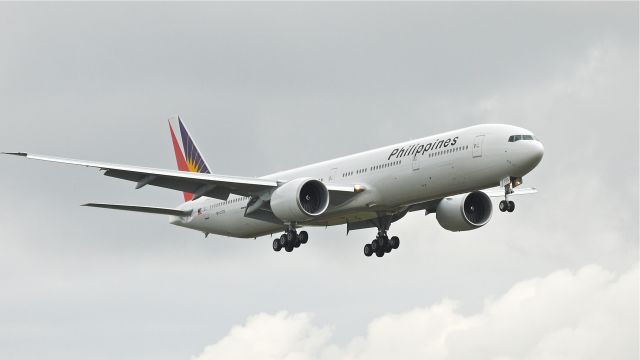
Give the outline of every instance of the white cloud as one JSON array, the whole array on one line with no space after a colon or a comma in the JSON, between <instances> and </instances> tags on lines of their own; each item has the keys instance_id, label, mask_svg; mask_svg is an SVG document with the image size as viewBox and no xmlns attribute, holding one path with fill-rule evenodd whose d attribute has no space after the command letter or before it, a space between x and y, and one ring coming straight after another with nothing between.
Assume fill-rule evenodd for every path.
<instances>
[{"instance_id":1,"label":"white cloud","mask_svg":"<svg viewBox=\"0 0 640 360\"><path fill-rule=\"evenodd\" d=\"M283 311L273 315L263 313L249 318L244 325L234 327L227 336L204 349L194 360L221 359L383 359L529 359L533 360L572 359L637 359L639 355L638 306L638 265L623 274L615 274L591 264L576 272L561 270L544 277L519 282L501 296L486 300L484 307L479 313L468 315L460 313L456 302L446 299L435 305L415 309L402 313L384 315L370 322L365 336L352 338L344 347L331 341L332 329L327 326L318 326L313 321L313 316L307 313L291 314Z\"/></svg>"},{"instance_id":2,"label":"white cloud","mask_svg":"<svg viewBox=\"0 0 640 360\"><path fill-rule=\"evenodd\" d=\"M312 316L306 313L290 314L284 311L273 315L263 313L250 317L245 326L237 326L232 329L229 334L214 345L207 347L199 359L287 359L294 360L311 359L328 344L331 334L330 328L325 327L321 328L312 324Z\"/></svg>"}]
</instances>

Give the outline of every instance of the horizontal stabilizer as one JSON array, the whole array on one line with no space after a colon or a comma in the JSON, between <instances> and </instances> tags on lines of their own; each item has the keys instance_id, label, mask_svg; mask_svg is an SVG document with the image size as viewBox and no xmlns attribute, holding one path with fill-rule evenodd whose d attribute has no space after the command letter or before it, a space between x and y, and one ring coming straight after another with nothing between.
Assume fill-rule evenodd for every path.
<instances>
[{"instance_id":1,"label":"horizontal stabilizer","mask_svg":"<svg viewBox=\"0 0 640 360\"><path fill-rule=\"evenodd\" d=\"M139 206L116 204L89 203L81 205L83 206L121 210L139 212L157 214L179 216L190 216L193 211L185 211L169 208L152 207L144 206Z\"/></svg>"}]
</instances>

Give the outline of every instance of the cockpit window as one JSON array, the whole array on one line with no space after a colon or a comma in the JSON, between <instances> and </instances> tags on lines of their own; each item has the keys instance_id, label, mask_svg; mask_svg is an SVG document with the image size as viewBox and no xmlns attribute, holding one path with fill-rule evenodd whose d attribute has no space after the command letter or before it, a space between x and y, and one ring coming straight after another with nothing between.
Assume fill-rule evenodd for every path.
<instances>
[{"instance_id":1,"label":"cockpit window","mask_svg":"<svg viewBox=\"0 0 640 360\"><path fill-rule=\"evenodd\" d=\"M532 135L511 135L508 140L508 142L514 142L522 140L536 140L536 138Z\"/></svg>"}]
</instances>

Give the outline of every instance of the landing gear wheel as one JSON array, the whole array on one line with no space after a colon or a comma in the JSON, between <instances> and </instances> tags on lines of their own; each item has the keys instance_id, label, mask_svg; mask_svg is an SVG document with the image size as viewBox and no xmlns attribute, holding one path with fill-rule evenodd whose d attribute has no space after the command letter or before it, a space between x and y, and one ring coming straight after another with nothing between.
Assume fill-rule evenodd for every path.
<instances>
[{"instance_id":1,"label":"landing gear wheel","mask_svg":"<svg viewBox=\"0 0 640 360\"><path fill-rule=\"evenodd\" d=\"M400 243L400 241L398 237L396 236L392 236L390 240L390 244L392 248L393 249L397 249L399 247Z\"/></svg>"},{"instance_id":2,"label":"landing gear wheel","mask_svg":"<svg viewBox=\"0 0 640 360\"><path fill-rule=\"evenodd\" d=\"M286 237L287 235L287 240L291 242L295 241L296 237L297 239L297 234L293 231L288 231Z\"/></svg>"},{"instance_id":3,"label":"landing gear wheel","mask_svg":"<svg viewBox=\"0 0 640 360\"><path fill-rule=\"evenodd\" d=\"M499 209L502 213L503 212L507 211L509 206L507 202L508 201L502 200L499 204Z\"/></svg>"},{"instance_id":4,"label":"landing gear wheel","mask_svg":"<svg viewBox=\"0 0 640 360\"><path fill-rule=\"evenodd\" d=\"M291 244L287 244L285 247L285 251L288 252L292 252L294 248L295 247Z\"/></svg>"},{"instance_id":5,"label":"landing gear wheel","mask_svg":"<svg viewBox=\"0 0 640 360\"><path fill-rule=\"evenodd\" d=\"M374 239L371 244L372 248L372 249L374 252L378 252L378 249L379 251L381 247L378 239Z\"/></svg>"},{"instance_id":6,"label":"landing gear wheel","mask_svg":"<svg viewBox=\"0 0 640 360\"><path fill-rule=\"evenodd\" d=\"M296 248L300 247L301 243L299 239L297 237L293 242L293 246Z\"/></svg>"},{"instance_id":7,"label":"landing gear wheel","mask_svg":"<svg viewBox=\"0 0 640 360\"><path fill-rule=\"evenodd\" d=\"M287 236L288 235L285 234L281 235L279 239L280 245L281 247L285 247L285 246L287 243Z\"/></svg>"},{"instance_id":8,"label":"landing gear wheel","mask_svg":"<svg viewBox=\"0 0 640 360\"><path fill-rule=\"evenodd\" d=\"M380 251L376 251L376 256L379 257L383 257L385 253L383 250L378 250Z\"/></svg>"},{"instance_id":9,"label":"landing gear wheel","mask_svg":"<svg viewBox=\"0 0 640 360\"><path fill-rule=\"evenodd\" d=\"M390 253L393 249L389 241L386 241L384 245L384 249L385 253Z\"/></svg>"},{"instance_id":10,"label":"landing gear wheel","mask_svg":"<svg viewBox=\"0 0 640 360\"><path fill-rule=\"evenodd\" d=\"M308 240L308 233L305 231L301 231L298 236L299 239L301 244L306 244Z\"/></svg>"},{"instance_id":11,"label":"landing gear wheel","mask_svg":"<svg viewBox=\"0 0 640 360\"><path fill-rule=\"evenodd\" d=\"M507 211L509 212L513 212L515 209L515 203L513 201L509 201L508 204L508 206Z\"/></svg>"},{"instance_id":12,"label":"landing gear wheel","mask_svg":"<svg viewBox=\"0 0 640 360\"><path fill-rule=\"evenodd\" d=\"M372 248L371 244L366 244L364 247L364 255L368 257L370 257L373 253L374 252Z\"/></svg>"},{"instance_id":13,"label":"landing gear wheel","mask_svg":"<svg viewBox=\"0 0 640 360\"><path fill-rule=\"evenodd\" d=\"M277 252L281 250L282 246L280 244L280 240L281 239L278 238L274 239L272 244L273 250Z\"/></svg>"}]
</instances>

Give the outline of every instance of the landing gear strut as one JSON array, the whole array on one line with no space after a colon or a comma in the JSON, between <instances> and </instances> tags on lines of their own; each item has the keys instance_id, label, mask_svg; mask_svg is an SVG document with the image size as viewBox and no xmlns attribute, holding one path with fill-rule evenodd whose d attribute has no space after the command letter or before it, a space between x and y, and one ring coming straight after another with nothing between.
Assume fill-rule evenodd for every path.
<instances>
[{"instance_id":1,"label":"landing gear strut","mask_svg":"<svg viewBox=\"0 0 640 360\"><path fill-rule=\"evenodd\" d=\"M375 253L377 257L382 257L385 253L389 253L393 250L398 248L400 244L400 239L396 236L388 237L386 230L378 231L378 234L374 240L369 244L364 245L364 252L365 256L370 257Z\"/></svg>"},{"instance_id":2,"label":"landing gear strut","mask_svg":"<svg viewBox=\"0 0 640 360\"><path fill-rule=\"evenodd\" d=\"M502 212L513 212L515 209L515 204L514 202L509 200L509 195L513 193L512 184L510 180L505 186L504 184L505 192L505 200L500 201L499 206L499 210Z\"/></svg>"},{"instance_id":3,"label":"landing gear strut","mask_svg":"<svg viewBox=\"0 0 640 360\"><path fill-rule=\"evenodd\" d=\"M298 233L297 232L294 226L289 226L285 233L283 233L280 237L273 240L272 246L273 250L277 252L284 248L286 252L292 252L294 248L297 248L304 244L306 244L308 240L308 234L305 230Z\"/></svg>"},{"instance_id":4,"label":"landing gear strut","mask_svg":"<svg viewBox=\"0 0 640 360\"><path fill-rule=\"evenodd\" d=\"M385 253L389 253L393 250L398 248L400 244L400 239L396 236L388 237L387 232L388 228L389 230L390 222L388 216L387 218L378 218L378 232L376 237L371 243L364 246L364 255L368 257L372 256L375 253L377 257L382 257Z\"/></svg>"}]
</instances>

